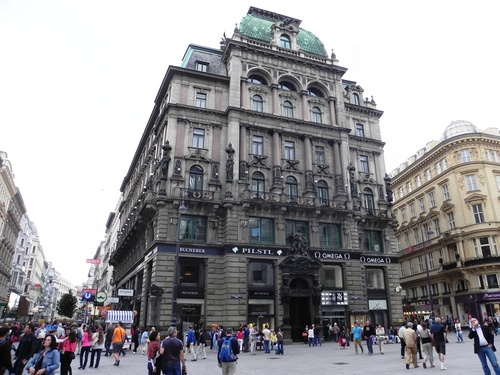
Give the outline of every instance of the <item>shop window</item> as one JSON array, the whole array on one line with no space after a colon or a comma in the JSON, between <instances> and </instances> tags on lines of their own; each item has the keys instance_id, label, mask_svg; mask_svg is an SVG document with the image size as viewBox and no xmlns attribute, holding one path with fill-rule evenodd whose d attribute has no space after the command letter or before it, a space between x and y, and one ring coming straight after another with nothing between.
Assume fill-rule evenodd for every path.
<instances>
[{"instance_id":1,"label":"shop window","mask_svg":"<svg viewBox=\"0 0 500 375\"><path fill-rule=\"evenodd\" d=\"M266 286L274 286L274 272L272 262L251 261L248 266L248 282L249 286L257 286L261 287Z\"/></svg>"},{"instance_id":2,"label":"shop window","mask_svg":"<svg viewBox=\"0 0 500 375\"><path fill-rule=\"evenodd\" d=\"M336 289L340 290L344 289L342 266L326 266L326 265L321 268L320 273L320 282L324 289Z\"/></svg>"},{"instance_id":3,"label":"shop window","mask_svg":"<svg viewBox=\"0 0 500 375\"><path fill-rule=\"evenodd\" d=\"M367 267L365 272L366 276L366 288L369 289L385 289L384 271L381 269Z\"/></svg>"},{"instance_id":4,"label":"shop window","mask_svg":"<svg viewBox=\"0 0 500 375\"><path fill-rule=\"evenodd\" d=\"M180 280L180 285L184 287L204 287L205 283L205 267L203 259L187 258L180 258L179 262L180 264L180 272L179 276Z\"/></svg>"}]
</instances>

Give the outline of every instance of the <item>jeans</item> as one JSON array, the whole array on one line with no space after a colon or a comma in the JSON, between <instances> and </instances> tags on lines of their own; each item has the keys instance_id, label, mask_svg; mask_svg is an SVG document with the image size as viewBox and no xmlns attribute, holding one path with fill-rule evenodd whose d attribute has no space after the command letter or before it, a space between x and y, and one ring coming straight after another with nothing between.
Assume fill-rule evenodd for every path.
<instances>
[{"instance_id":1,"label":"jeans","mask_svg":"<svg viewBox=\"0 0 500 375\"><path fill-rule=\"evenodd\" d=\"M491 372L488 366L487 359L489 360L494 370L495 374L496 375L500 375L500 367L497 361L496 355L495 354L492 348L488 346L484 346L486 347L480 347L478 352L477 354L481 362L484 374L487 375L491 375Z\"/></svg>"},{"instance_id":2,"label":"jeans","mask_svg":"<svg viewBox=\"0 0 500 375\"><path fill-rule=\"evenodd\" d=\"M179 364L175 365L168 365L166 375L181 375L181 365Z\"/></svg>"},{"instance_id":3,"label":"jeans","mask_svg":"<svg viewBox=\"0 0 500 375\"><path fill-rule=\"evenodd\" d=\"M458 342L463 342L463 336L462 331L456 331L457 341Z\"/></svg>"},{"instance_id":4,"label":"jeans","mask_svg":"<svg viewBox=\"0 0 500 375\"><path fill-rule=\"evenodd\" d=\"M108 356L112 354L112 352L111 341L105 341L105 356Z\"/></svg>"},{"instance_id":5,"label":"jeans","mask_svg":"<svg viewBox=\"0 0 500 375\"><path fill-rule=\"evenodd\" d=\"M270 348L269 346L270 340L262 340L264 341L264 345L265 353L270 353Z\"/></svg>"},{"instance_id":6,"label":"jeans","mask_svg":"<svg viewBox=\"0 0 500 375\"><path fill-rule=\"evenodd\" d=\"M84 369L86 367L91 346L82 346L80 352L80 367Z\"/></svg>"},{"instance_id":7,"label":"jeans","mask_svg":"<svg viewBox=\"0 0 500 375\"><path fill-rule=\"evenodd\" d=\"M368 351L369 354L373 354L373 344L372 337L367 337L366 340L366 344Z\"/></svg>"},{"instance_id":8,"label":"jeans","mask_svg":"<svg viewBox=\"0 0 500 375\"><path fill-rule=\"evenodd\" d=\"M283 341L279 341L277 342L278 354L284 355L282 354L284 354L283 345Z\"/></svg>"},{"instance_id":9,"label":"jeans","mask_svg":"<svg viewBox=\"0 0 500 375\"><path fill-rule=\"evenodd\" d=\"M91 367L98 368L99 366L102 349L92 349L91 353L90 366ZM95 365L94 367L94 358L96 358Z\"/></svg>"}]
</instances>

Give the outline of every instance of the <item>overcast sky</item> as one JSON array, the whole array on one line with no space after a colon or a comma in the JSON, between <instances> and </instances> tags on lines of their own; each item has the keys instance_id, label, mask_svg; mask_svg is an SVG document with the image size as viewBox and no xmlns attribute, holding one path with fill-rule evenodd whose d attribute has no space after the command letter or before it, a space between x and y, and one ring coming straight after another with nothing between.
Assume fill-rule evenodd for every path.
<instances>
[{"instance_id":1,"label":"overcast sky","mask_svg":"<svg viewBox=\"0 0 500 375\"><path fill-rule=\"evenodd\" d=\"M84 260L93 256L103 238L108 214L115 209L120 187L153 107L154 98L169 65L178 66L189 43L218 48L224 31L229 38L251 5L303 20L301 27L318 35L329 53L333 49L342 66L349 69L343 78L355 81L364 88L364 97L373 97L384 114L381 121L387 171L392 170L432 139L439 139L447 125L453 120L469 120L480 129L498 125L498 102L494 92L499 86L500 1L421 0L417 1L386 0L333 0L320 2L243 0L233 1L130 1L118 0L80 1L0 0L0 150L7 152L31 220L36 224L47 257L64 276L75 284L85 281L89 266Z\"/></svg>"}]
</instances>

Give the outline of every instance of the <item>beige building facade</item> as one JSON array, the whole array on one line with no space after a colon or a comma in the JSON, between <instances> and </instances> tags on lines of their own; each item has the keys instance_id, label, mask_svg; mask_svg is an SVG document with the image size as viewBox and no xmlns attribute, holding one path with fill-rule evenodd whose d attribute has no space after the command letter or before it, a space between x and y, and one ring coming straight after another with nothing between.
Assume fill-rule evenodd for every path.
<instances>
[{"instance_id":1,"label":"beige building facade","mask_svg":"<svg viewBox=\"0 0 500 375\"><path fill-rule=\"evenodd\" d=\"M493 127L480 132L472 123L465 121L454 121L446 128L441 141L432 141L392 173L392 185L395 200L394 213L399 224L396 234L401 256L400 261L405 315L424 316L434 312L437 316L459 318L462 323L468 323L470 316L481 318L489 316L498 318L500 311L500 254L498 249L500 221L500 131Z\"/></svg>"},{"instance_id":2,"label":"beige building facade","mask_svg":"<svg viewBox=\"0 0 500 375\"><path fill-rule=\"evenodd\" d=\"M137 311L136 322L141 325L169 326L173 310L182 328L190 323L202 328L215 324L236 327L249 322L284 328L289 338L300 340L305 324L347 323L369 319L389 325L402 319L401 298L394 290L399 284L397 248L394 239L390 186L386 177L379 120L382 115L373 98L363 98L363 88L355 82L343 79L347 69L339 65L335 55L329 56L319 38L300 27L300 20L252 7L230 37L223 37L220 50L190 44L180 67L169 67L157 95L154 108L122 186L122 201L114 219L120 222L116 245L111 255L114 296L134 289L135 295L123 295L117 308Z\"/></svg>"}]
</instances>

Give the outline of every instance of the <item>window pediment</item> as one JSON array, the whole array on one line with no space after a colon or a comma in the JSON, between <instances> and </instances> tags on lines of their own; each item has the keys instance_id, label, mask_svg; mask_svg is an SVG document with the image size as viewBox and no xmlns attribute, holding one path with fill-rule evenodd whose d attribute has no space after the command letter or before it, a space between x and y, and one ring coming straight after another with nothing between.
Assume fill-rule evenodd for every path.
<instances>
[{"instance_id":1,"label":"window pediment","mask_svg":"<svg viewBox=\"0 0 500 375\"><path fill-rule=\"evenodd\" d=\"M486 199L486 195L481 194L477 193L475 193L465 199L464 202L469 204L475 202L484 202Z\"/></svg>"},{"instance_id":2,"label":"window pediment","mask_svg":"<svg viewBox=\"0 0 500 375\"><path fill-rule=\"evenodd\" d=\"M441 206L440 210L444 212L447 212L453 210L454 206L454 204L449 203L445 203Z\"/></svg>"}]
</instances>

